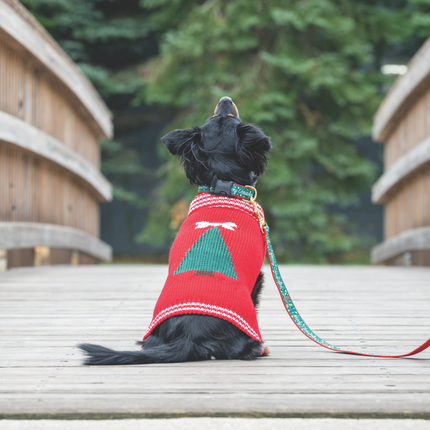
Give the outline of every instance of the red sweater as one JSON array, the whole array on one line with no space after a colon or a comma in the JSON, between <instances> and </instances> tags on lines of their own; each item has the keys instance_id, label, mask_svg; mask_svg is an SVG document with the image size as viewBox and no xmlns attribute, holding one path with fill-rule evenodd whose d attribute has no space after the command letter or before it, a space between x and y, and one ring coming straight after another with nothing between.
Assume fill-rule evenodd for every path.
<instances>
[{"instance_id":1,"label":"red sweater","mask_svg":"<svg viewBox=\"0 0 430 430\"><path fill-rule=\"evenodd\" d=\"M251 203L239 198L222 197L207 193L200 193L191 203L188 216L181 226L170 251L169 260L169 273L165 284L155 307L152 321L144 338L145 339L157 325L173 315L190 314L200 314L211 315L229 321L254 339L262 341L258 326L256 312L251 299L251 293L262 266L265 253L264 237L261 231ZM262 208L258 206L263 216Z\"/></svg>"}]
</instances>

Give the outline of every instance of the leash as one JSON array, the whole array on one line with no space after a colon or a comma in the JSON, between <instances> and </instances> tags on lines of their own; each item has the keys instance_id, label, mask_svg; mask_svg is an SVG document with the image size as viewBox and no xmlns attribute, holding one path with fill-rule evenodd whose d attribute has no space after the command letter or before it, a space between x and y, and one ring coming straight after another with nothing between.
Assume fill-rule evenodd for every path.
<instances>
[{"instance_id":1,"label":"leash","mask_svg":"<svg viewBox=\"0 0 430 430\"><path fill-rule=\"evenodd\" d=\"M302 333L317 344L327 349L338 352L371 357L392 358L398 358L411 356L423 351L430 347L430 339L409 353L397 355L387 355L373 354L345 349L339 348L324 340L314 333L304 321L297 310L285 285L281 276L274 252L269 235L269 227L258 209L256 201L257 195L257 191L254 187L248 186L242 186L231 182L217 181L216 187L211 187L199 186L199 192L215 192L221 188L220 195L230 195L249 200L252 205L262 233L264 235L267 253L269 260L273 279L277 287L286 310L293 322Z\"/></svg>"}]
</instances>

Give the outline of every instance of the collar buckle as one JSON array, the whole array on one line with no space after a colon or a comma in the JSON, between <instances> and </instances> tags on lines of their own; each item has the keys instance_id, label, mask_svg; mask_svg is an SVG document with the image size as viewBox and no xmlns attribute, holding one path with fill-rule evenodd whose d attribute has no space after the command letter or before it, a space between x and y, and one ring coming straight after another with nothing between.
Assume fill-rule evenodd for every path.
<instances>
[{"instance_id":1,"label":"collar buckle","mask_svg":"<svg viewBox=\"0 0 430 430\"><path fill-rule=\"evenodd\" d=\"M211 193L222 196L230 196L231 198L231 194L233 183L233 181L224 181L217 179L215 186L211 187L212 188Z\"/></svg>"}]
</instances>

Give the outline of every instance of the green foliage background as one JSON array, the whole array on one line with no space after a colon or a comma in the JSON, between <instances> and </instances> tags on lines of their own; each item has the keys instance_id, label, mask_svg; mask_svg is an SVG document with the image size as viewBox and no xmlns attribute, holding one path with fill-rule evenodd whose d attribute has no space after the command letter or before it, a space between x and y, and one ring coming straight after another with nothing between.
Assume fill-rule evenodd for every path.
<instances>
[{"instance_id":1,"label":"green foliage background","mask_svg":"<svg viewBox=\"0 0 430 430\"><path fill-rule=\"evenodd\" d=\"M390 55L410 58L430 33L430 0L203 0L23 0L28 7L88 76L113 110L128 105L151 104L168 106L176 111L175 118L169 129L201 125L210 114L220 97L228 94L237 103L243 122L257 124L272 138L273 152L265 175L258 182L259 200L266 212L278 258L281 262L346 262L353 251L369 249L368 240L358 235L346 217L332 209L355 204L359 191L369 188L376 179L375 166L360 156L352 142L360 136L369 135L373 116L392 78L380 74L381 63ZM167 151L160 147L160 154L166 161L158 171L162 185L150 195L150 209L145 229L136 239L164 246L172 240L177 231L171 229L171 209L179 199L191 200L197 191L188 184L177 162L167 156ZM119 171L132 174L140 169L133 152L114 142L104 142L104 173ZM146 204L134 194L117 187L116 196L142 206Z\"/></svg>"}]
</instances>

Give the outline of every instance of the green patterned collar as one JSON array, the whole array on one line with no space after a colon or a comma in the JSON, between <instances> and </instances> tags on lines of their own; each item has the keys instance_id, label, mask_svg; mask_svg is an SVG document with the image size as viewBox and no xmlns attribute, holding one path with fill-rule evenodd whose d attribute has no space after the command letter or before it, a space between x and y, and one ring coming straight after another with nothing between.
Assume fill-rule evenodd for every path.
<instances>
[{"instance_id":1,"label":"green patterned collar","mask_svg":"<svg viewBox=\"0 0 430 430\"><path fill-rule=\"evenodd\" d=\"M233 196L249 199L255 197L254 188L249 188L245 186L242 186L232 182L218 180L216 186L214 187L203 186L199 186L198 192L206 192L213 193L218 195Z\"/></svg>"}]
</instances>

